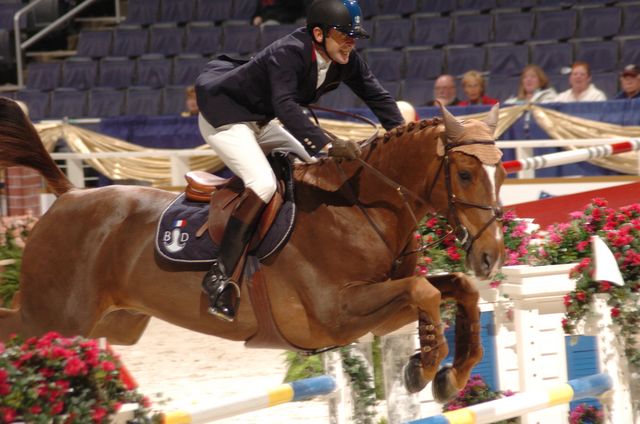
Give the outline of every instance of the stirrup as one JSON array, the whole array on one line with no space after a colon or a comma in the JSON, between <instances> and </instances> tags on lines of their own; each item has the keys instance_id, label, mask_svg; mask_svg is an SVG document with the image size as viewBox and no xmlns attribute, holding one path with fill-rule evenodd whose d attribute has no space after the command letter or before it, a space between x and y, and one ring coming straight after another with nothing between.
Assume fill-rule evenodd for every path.
<instances>
[{"instance_id":1,"label":"stirrup","mask_svg":"<svg viewBox=\"0 0 640 424\"><path fill-rule=\"evenodd\" d=\"M219 288L215 294L209 296L209 303L210 305L207 310L208 313L226 322L234 322L240 301L240 288L238 284L230 279L225 283L221 284ZM236 296L235 303L231 299L224 300L220 297L228 290L230 285L235 288ZM224 305L219 305L219 303L224 303Z\"/></svg>"}]
</instances>

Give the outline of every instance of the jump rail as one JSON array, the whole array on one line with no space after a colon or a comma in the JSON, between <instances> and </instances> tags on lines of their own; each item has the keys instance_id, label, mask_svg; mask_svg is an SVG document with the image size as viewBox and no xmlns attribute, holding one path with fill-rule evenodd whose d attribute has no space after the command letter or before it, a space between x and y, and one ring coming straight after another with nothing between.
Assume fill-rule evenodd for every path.
<instances>
[{"instance_id":1,"label":"jump rail","mask_svg":"<svg viewBox=\"0 0 640 424\"><path fill-rule=\"evenodd\" d=\"M552 386L545 391L533 391L520 393L515 395L430 417L409 422L408 424L486 424L519 416L526 413L558 405L572 401L592 397L596 397L613 388L612 378L607 374L596 374L592 376L571 380L567 383Z\"/></svg>"},{"instance_id":2,"label":"jump rail","mask_svg":"<svg viewBox=\"0 0 640 424\"><path fill-rule=\"evenodd\" d=\"M327 375L318 377L309 378L289 383L283 384L269 390L265 393L251 396L239 397L222 404L209 407L205 407L190 412L181 410L164 413L163 424L191 424L204 423L274 406L292 401L302 401L316 396L330 394L336 389L336 384L333 378Z\"/></svg>"}]
</instances>

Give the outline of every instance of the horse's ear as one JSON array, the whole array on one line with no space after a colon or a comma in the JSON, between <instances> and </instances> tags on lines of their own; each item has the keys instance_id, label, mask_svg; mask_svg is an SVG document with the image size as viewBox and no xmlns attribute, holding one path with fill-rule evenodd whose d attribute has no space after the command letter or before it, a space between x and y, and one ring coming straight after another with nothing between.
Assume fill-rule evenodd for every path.
<instances>
[{"instance_id":1,"label":"horse's ear","mask_svg":"<svg viewBox=\"0 0 640 424\"><path fill-rule=\"evenodd\" d=\"M443 117L445 128L445 140L459 140L461 137L464 130L463 126L446 108L440 101L436 100L435 103L437 103L441 110Z\"/></svg>"},{"instance_id":2,"label":"horse's ear","mask_svg":"<svg viewBox=\"0 0 640 424\"><path fill-rule=\"evenodd\" d=\"M493 135L495 132L499 117L499 103L496 103L491 109L487 116L483 121L484 123L488 125Z\"/></svg>"}]
</instances>

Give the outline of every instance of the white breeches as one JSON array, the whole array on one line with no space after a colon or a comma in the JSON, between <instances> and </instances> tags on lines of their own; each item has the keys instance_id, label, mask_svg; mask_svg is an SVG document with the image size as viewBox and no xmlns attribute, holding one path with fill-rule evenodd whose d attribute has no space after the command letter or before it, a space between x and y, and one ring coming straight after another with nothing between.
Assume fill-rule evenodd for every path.
<instances>
[{"instance_id":1,"label":"white breeches","mask_svg":"<svg viewBox=\"0 0 640 424\"><path fill-rule=\"evenodd\" d=\"M266 203L270 201L276 190L277 184L275 176L265 156L269 152L275 151L290 152L307 162L313 162L314 158L309 155L301 144L284 128L272 121L261 127L255 122L244 122L226 125L215 128L200 114L198 118L199 129L204 139L230 170L244 182L245 187L250 189Z\"/></svg>"}]
</instances>

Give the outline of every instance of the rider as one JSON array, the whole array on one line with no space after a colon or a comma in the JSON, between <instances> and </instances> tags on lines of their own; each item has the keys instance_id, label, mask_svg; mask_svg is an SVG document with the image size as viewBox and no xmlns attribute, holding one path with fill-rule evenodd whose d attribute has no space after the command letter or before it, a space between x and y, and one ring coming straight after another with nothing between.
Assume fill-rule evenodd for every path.
<instances>
[{"instance_id":1,"label":"rider","mask_svg":"<svg viewBox=\"0 0 640 424\"><path fill-rule=\"evenodd\" d=\"M196 95L200 112L199 126L202 136L230 170L244 182L245 189L229 220L223 236L221 252L204 278L203 289L209 297L209 313L229 322L235 318L237 303L233 302L234 290L239 295L239 285L230 278L251 236L261 212L276 191L276 178L264 154L274 150L288 151L307 162L313 162L315 156L332 141L322 130L312 124L302 107L317 101L321 95L336 88L342 81L370 107L386 130L403 124L403 119L394 100L373 75L365 62L355 50L355 39L369 37L362 27L362 13L356 0L314 0L307 12L307 27L299 29L271 44L248 61L240 61L224 56L210 62L196 81ZM354 160L361 150L355 141L339 139L334 141L328 152L330 156ZM277 117L282 127L272 120Z\"/></svg>"}]
</instances>

